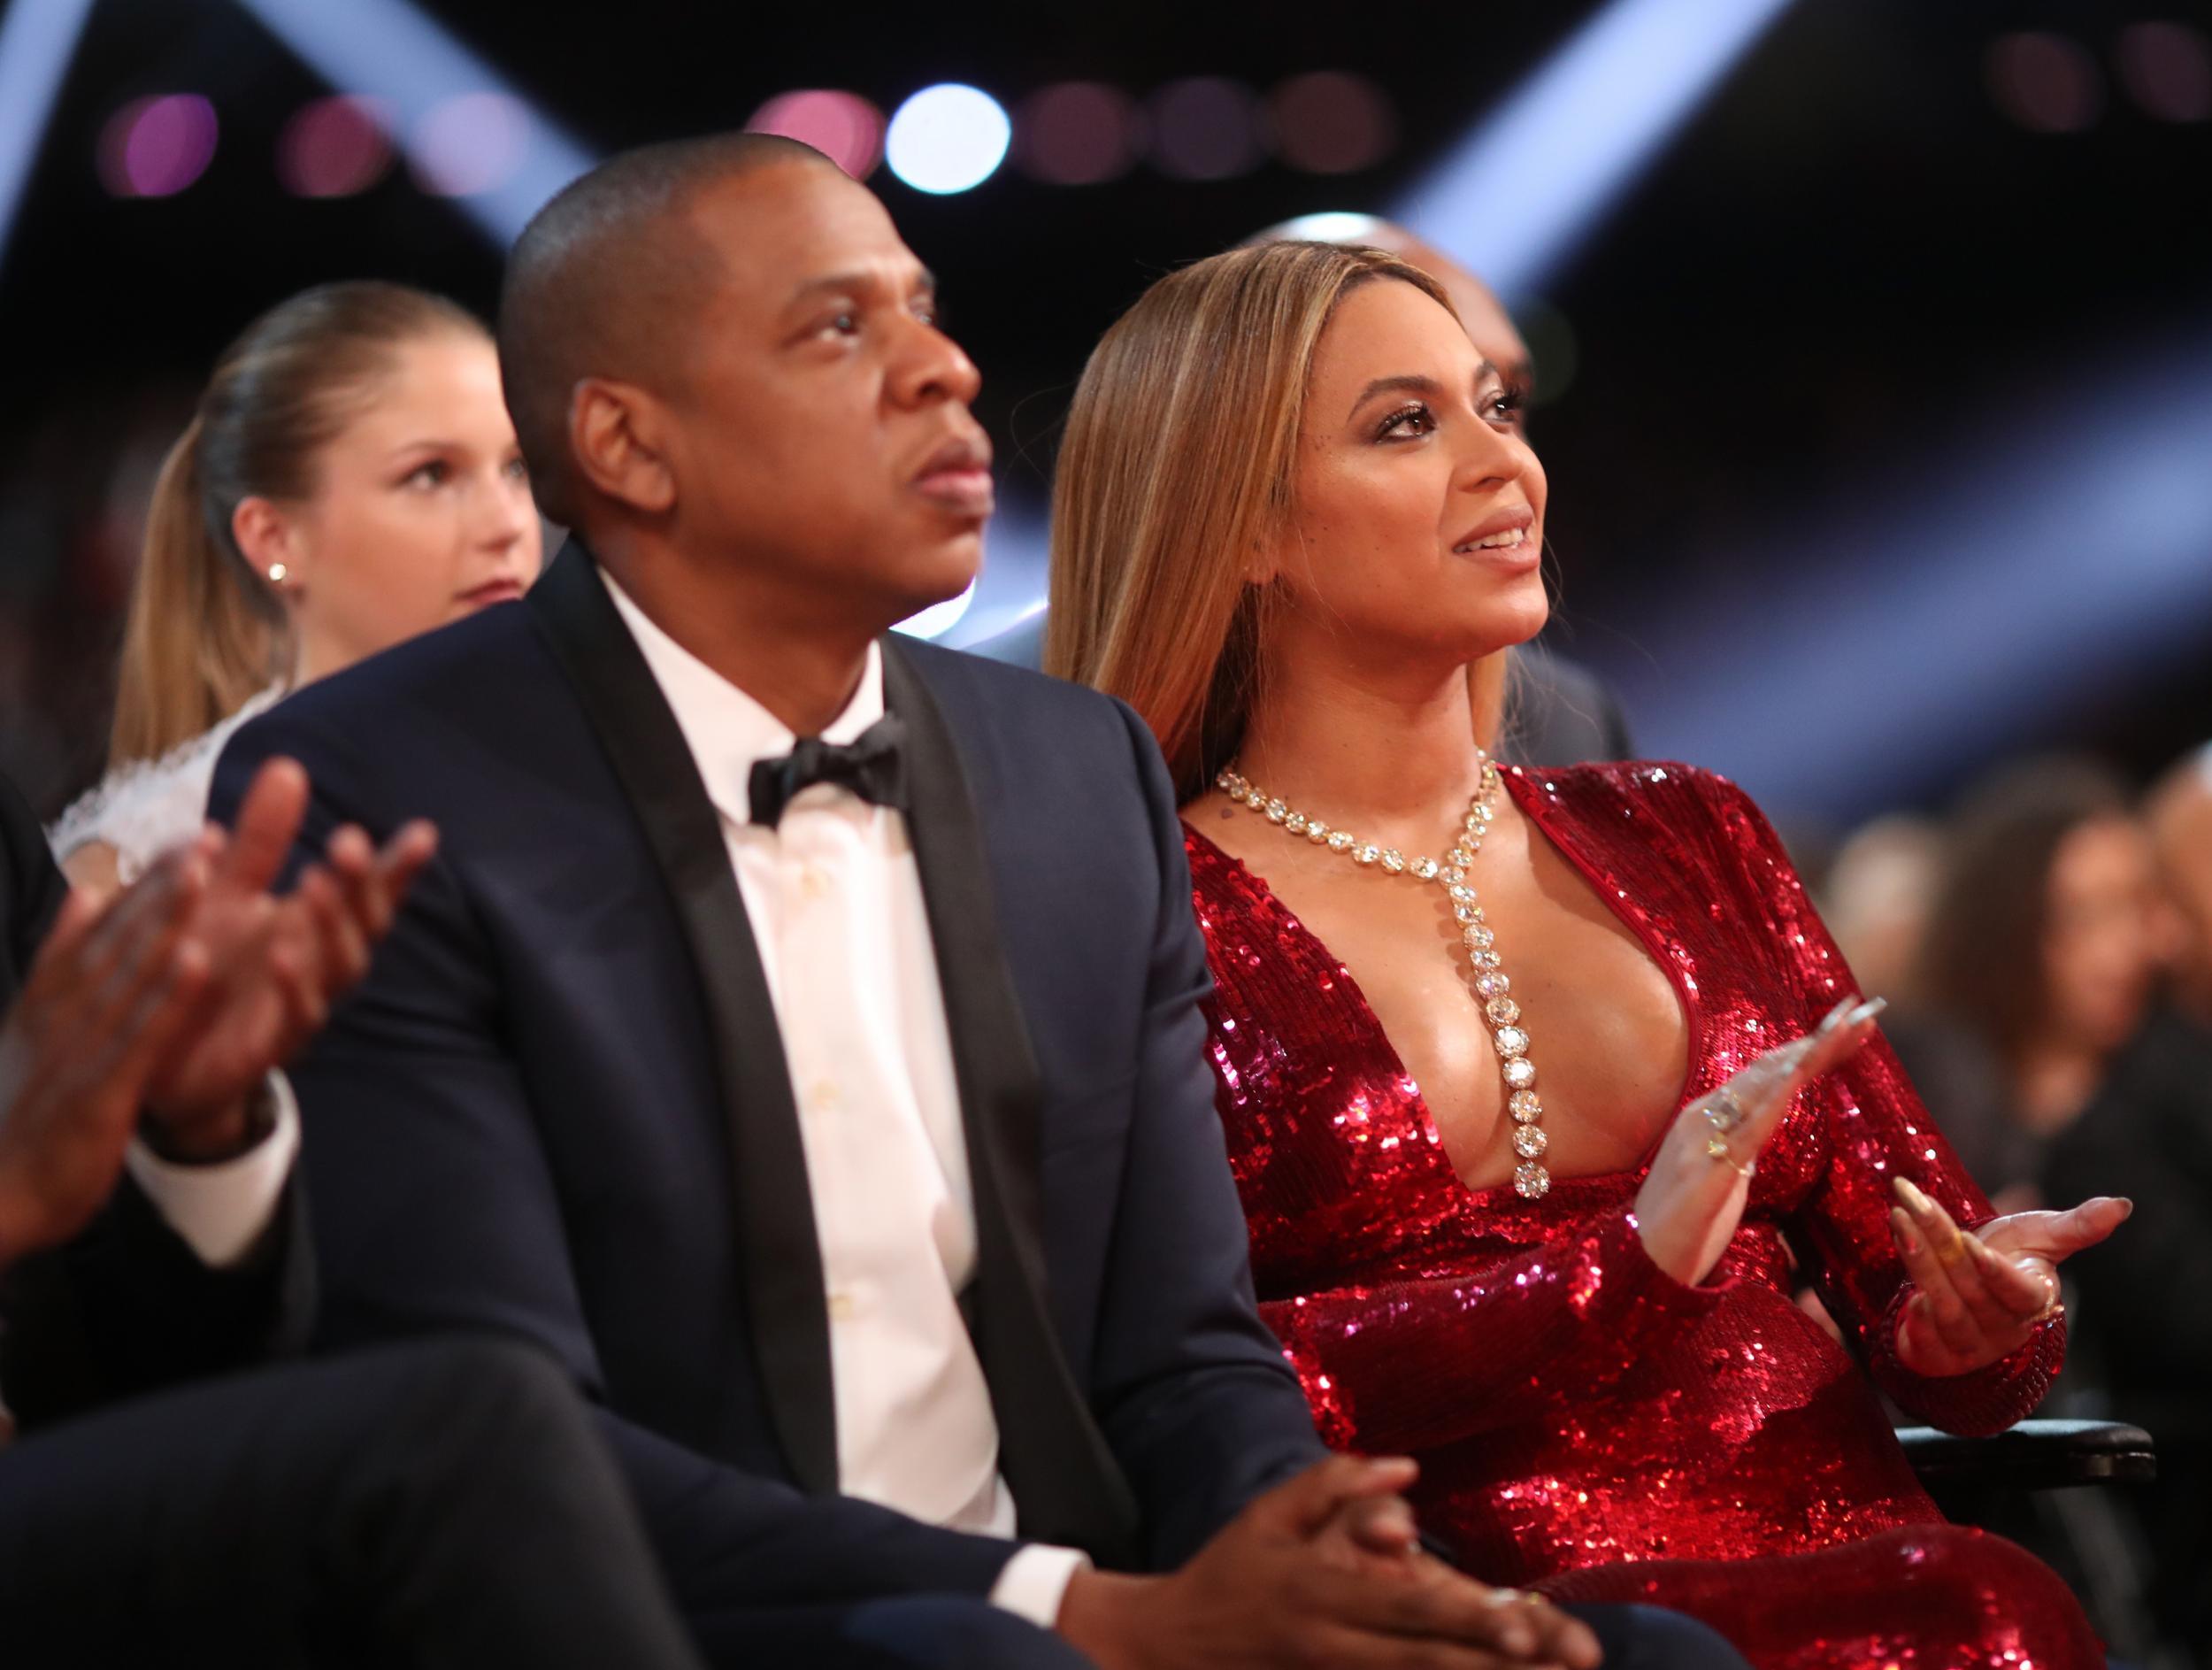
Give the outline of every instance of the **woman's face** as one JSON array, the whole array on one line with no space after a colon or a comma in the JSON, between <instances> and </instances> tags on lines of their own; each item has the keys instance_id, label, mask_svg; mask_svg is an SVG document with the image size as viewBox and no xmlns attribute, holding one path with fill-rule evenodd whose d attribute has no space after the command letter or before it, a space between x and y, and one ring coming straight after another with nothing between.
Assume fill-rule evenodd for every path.
<instances>
[{"instance_id":1,"label":"woman's face","mask_svg":"<svg viewBox=\"0 0 2212 1670\"><path fill-rule=\"evenodd\" d=\"M1540 569L1547 481L1540 466L1517 428L1517 397L1450 313L1409 283L1379 279L1344 297L1319 341L1308 389L1294 480L1292 525L1267 557L1287 604L1286 626L1317 626L1391 657L1428 650L1463 663L1532 637L1545 623L1548 604Z\"/></svg>"},{"instance_id":2,"label":"woman's face","mask_svg":"<svg viewBox=\"0 0 2212 1670\"><path fill-rule=\"evenodd\" d=\"M313 496L279 511L286 577L280 587L299 632L303 681L333 671L489 604L518 598L539 573L542 538L511 419L504 406L495 351L484 339L457 331L426 336L398 348L391 373L319 457Z\"/></svg>"},{"instance_id":3,"label":"woman's face","mask_svg":"<svg viewBox=\"0 0 2212 1670\"><path fill-rule=\"evenodd\" d=\"M2143 1018L2159 959L2158 893L2154 858L2147 835L2132 818L2113 816L2083 823L2061 841L2047 878L2047 923L2042 945L2050 1014L2060 1035L2088 1049L2108 1053L2129 1041Z\"/></svg>"}]
</instances>

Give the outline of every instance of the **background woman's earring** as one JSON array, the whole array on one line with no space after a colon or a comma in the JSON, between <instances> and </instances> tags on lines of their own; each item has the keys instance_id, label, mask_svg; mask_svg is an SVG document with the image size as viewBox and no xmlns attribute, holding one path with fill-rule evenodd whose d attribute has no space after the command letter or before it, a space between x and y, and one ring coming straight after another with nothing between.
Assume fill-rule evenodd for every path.
<instances>
[{"instance_id":1,"label":"background woman's earring","mask_svg":"<svg viewBox=\"0 0 2212 1670\"><path fill-rule=\"evenodd\" d=\"M267 572L267 578L273 585L280 586L285 581L288 572L286 565L280 562L270 564Z\"/></svg>"}]
</instances>

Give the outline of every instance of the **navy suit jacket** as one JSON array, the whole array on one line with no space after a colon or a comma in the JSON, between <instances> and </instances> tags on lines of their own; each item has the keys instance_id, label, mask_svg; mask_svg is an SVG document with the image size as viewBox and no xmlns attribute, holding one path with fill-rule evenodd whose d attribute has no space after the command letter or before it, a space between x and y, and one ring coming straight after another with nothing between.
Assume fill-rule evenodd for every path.
<instances>
[{"instance_id":1,"label":"navy suit jacket","mask_svg":"<svg viewBox=\"0 0 2212 1670\"><path fill-rule=\"evenodd\" d=\"M837 1494L826 1317L797 1120L769 997L718 824L674 720L584 550L572 543L523 604L497 607L308 688L240 731L218 767L213 811L227 819L257 763L281 753L303 762L315 788L303 855L348 819L381 838L411 816L434 819L443 842L366 981L296 1067L327 1343L465 1327L510 1331L553 1351L595 1399L694 1622L718 1609L921 1591L987 1592L1014 1544L941 1529ZM887 703L909 730L910 818L946 1001L977 1199L979 1274L966 1306L1002 1431L1002 1459L1027 1537L1078 1544L1109 1565L1178 1564L1257 1492L1323 1454L1296 1383L1253 1306L1243 1223L1224 1154L1198 1004L1209 984L1170 785L1150 738L1128 710L1088 692L974 658L895 638L884 643Z\"/></svg>"}]
</instances>

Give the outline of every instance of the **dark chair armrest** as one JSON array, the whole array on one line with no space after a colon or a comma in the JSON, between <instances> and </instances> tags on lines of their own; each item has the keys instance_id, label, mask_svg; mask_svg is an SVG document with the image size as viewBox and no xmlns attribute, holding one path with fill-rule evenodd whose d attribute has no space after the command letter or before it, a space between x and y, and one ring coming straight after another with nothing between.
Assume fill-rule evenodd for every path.
<instances>
[{"instance_id":1,"label":"dark chair armrest","mask_svg":"<svg viewBox=\"0 0 2212 1670\"><path fill-rule=\"evenodd\" d=\"M1924 1427L1900 1428L1897 1435L1921 1480L1932 1491L1946 1486L1975 1489L2039 1490L2093 1484L2149 1481L2156 1476L2155 1455L2153 1437L2142 1428L2114 1421L2079 1420L2031 1420L1992 1437L1963 1438Z\"/></svg>"}]
</instances>

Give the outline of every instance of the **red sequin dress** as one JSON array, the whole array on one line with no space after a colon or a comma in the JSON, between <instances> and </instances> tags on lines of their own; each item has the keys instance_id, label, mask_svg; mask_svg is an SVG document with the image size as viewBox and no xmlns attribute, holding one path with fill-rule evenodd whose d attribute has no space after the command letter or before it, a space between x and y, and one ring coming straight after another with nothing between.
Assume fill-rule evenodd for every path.
<instances>
[{"instance_id":1,"label":"red sequin dress","mask_svg":"<svg viewBox=\"0 0 2212 1670\"><path fill-rule=\"evenodd\" d=\"M1876 1387L1917 1418L1963 1435L2001 1431L2034 1408L2062 1360L2063 1323L2054 1320L2016 1355L1962 1377L1926 1379L1903 1367L1891 1344L1907 1283L1887 1227L1891 1178L1907 1174L1969 1226L1991 1216L1881 1039L1803 1093L1761 1156L1741 1227L1706 1285L1682 1287L1650 1263L1629 1213L1646 1170L1555 1180L1541 1200L1460 1182L1421 1097L1349 974L1252 873L1193 829L1186 839L1217 991L1209 1011L1210 1050L1264 1311L1299 1373L1325 1435L1338 1447L1420 1458L1417 1509L1480 1576L1578 1601L1647 1601L1707 1620L1763 1669L2074 1670L2104 1662L2082 1612L2056 1575L2009 1542L1943 1521L1891 1433ZM1766 1050L1809 1029L1854 983L1772 831L1751 802L1726 781L1685 766L1640 764L1507 771L1506 791L1638 935L1676 986L1690 1025L1689 1099L1717 1085ZM1792 1303L1785 1239L1853 1346L1847 1353Z\"/></svg>"}]
</instances>

